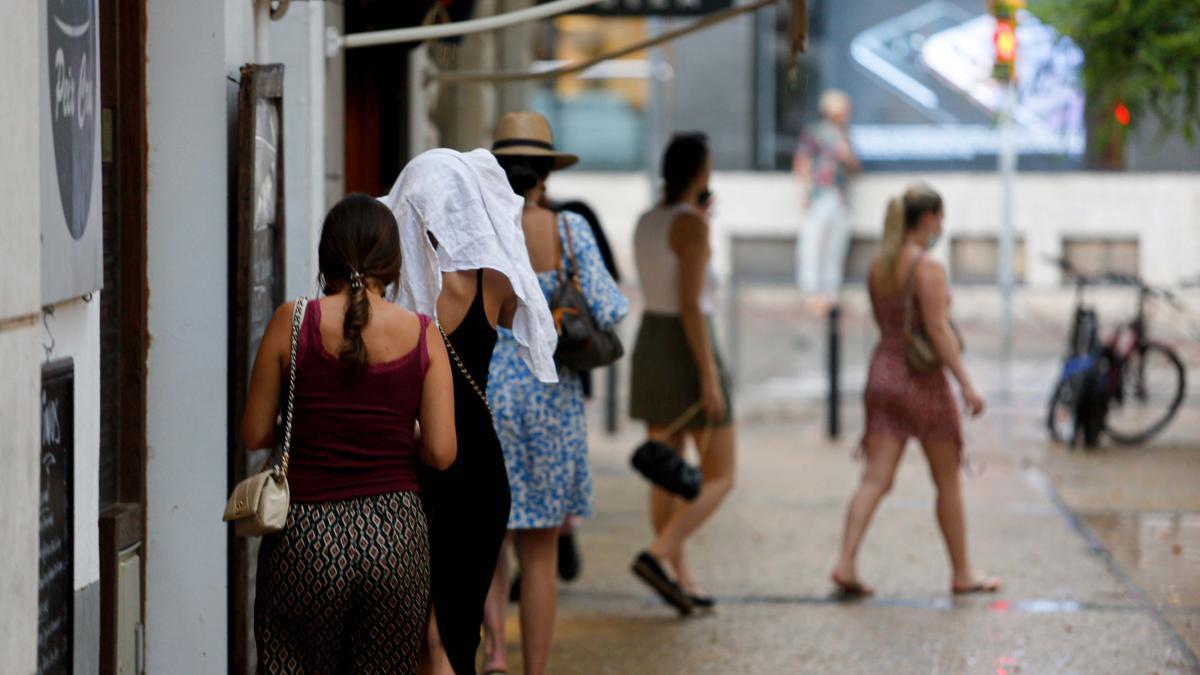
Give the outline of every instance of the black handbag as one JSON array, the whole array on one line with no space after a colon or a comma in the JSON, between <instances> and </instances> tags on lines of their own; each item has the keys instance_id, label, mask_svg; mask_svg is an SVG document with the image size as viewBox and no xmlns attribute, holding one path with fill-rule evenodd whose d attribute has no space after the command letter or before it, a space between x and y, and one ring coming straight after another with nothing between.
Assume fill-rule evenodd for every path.
<instances>
[{"instance_id":1,"label":"black handbag","mask_svg":"<svg viewBox=\"0 0 1200 675\"><path fill-rule=\"evenodd\" d=\"M571 264L571 270L567 274L561 259L558 269L558 284L552 295L550 305L558 336L555 358L558 367L581 372L585 372L614 363L625 353L619 337L613 329L600 327L592 315L578 277L578 268L571 243L570 226L564 228L565 234L564 247Z\"/></svg>"},{"instance_id":2,"label":"black handbag","mask_svg":"<svg viewBox=\"0 0 1200 675\"><path fill-rule=\"evenodd\" d=\"M695 499L699 492L703 481L703 474L699 468L688 463L669 445L654 439L648 439L634 450L630 460L631 465L648 480L661 488L678 495L689 501ZM698 402L687 410L666 429L664 436L669 437L677 432L701 410L702 404Z\"/></svg>"}]
</instances>

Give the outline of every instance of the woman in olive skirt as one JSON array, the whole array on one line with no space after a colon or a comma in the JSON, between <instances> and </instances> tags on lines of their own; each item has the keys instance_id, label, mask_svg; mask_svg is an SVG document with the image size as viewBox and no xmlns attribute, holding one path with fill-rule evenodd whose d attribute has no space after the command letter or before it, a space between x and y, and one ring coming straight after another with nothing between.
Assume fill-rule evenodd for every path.
<instances>
[{"instance_id":1,"label":"woman in olive skirt","mask_svg":"<svg viewBox=\"0 0 1200 675\"><path fill-rule=\"evenodd\" d=\"M712 320L718 278L711 259L710 232L706 214L711 198L708 183L711 171L710 155L704 134L678 134L667 147L663 160L664 202L642 215L635 231L636 260L646 305L632 357L631 417L646 421L648 436L667 443L682 453L689 437L700 451L704 480L698 496L689 503L657 487L651 487L650 510L655 539L634 561L633 572L681 614L712 607L714 600L702 592L690 570L685 555L685 542L712 514L732 489L735 465L735 434L728 376L716 346ZM680 431L667 436L665 432L678 421L683 421ZM701 407L691 414L697 402Z\"/></svg>"}]
</instances>

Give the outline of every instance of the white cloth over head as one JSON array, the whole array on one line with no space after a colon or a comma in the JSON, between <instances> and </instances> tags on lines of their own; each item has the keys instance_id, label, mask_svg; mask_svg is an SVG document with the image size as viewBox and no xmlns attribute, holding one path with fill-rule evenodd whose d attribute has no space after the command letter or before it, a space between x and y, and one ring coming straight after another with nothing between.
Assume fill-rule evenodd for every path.
<instances>
[{"instance_id":1,"label":"white cloth over head","mask_svg":"<svg viewBox=\"0 0 1200 675\"><path fill-rule=\"evenodd\" d=\"M522 226L523 199L513 192L506 175L490 151L479 149L466 153L440 148L423 152L408 163L386 197L379 198L394 214L399 226L400 244L403 258L397 302L410 309L436 318L436 306L442 287L442 273L485 268L495 270L507 276L519 301L512 328L521 356L535 376L543 382L558 382L557 370L553 358L558 338L549 308L530 262ZM436 250L426 233L432 233L438 244Z\"/></svg>"}]
</instances>

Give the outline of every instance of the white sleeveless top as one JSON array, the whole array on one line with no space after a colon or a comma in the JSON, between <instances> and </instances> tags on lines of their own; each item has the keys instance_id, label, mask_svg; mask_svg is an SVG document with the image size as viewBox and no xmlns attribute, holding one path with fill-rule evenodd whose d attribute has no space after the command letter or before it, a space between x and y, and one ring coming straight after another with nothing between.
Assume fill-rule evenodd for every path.
<instances>
[{"instance_id":1,"label":"white sleeveless top","mask_svg":"<svg viewBox=\"0 0 1200 675\"><path fill-rule=\"evenodd\" d=\"M671 249L669 237L672 223L681 214L690 212L700 217L700 213L691 205L680 203L668 206L659 206L643 214L638 221L634 235L635 257L647 311L658 314L679 315L679 264L677 254ZM715 311L715 295L719 282L715 265L710 257L700 300L701 311L707 315Z\"/></svg>"}]
</instances>

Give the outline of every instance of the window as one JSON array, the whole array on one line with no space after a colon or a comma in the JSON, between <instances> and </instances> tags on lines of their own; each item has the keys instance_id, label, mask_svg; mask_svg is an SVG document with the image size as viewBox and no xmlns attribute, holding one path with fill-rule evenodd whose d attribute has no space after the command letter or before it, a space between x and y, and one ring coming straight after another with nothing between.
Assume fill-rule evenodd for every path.
<instances>
[{"instance_id":1,"label":"window","mask_svg":"<svg viewBox=\"0 0 1200 675\"><path fill-rule=\"evenodd\" d=\"M533 94L530 107L547 118L553 130L557 149L580 155L580 168L588 170L633 170L644 168L648 159L646 146L648 98L652 67L647 53L642 51L602 63L574 77L564 77L544 81ZM645 37L645 21L640 18L616 18L574 15L565 15L554 19L538 53L536 68L549 69L564 64L585 60Z\"/></svg>"},{"instance_id":2,"label":"window","mask_svg":"<svg viewBox=\"0 0 1200 675\"><path fill-rule=\"evenodd\" d=\"M737 282L769 284L794 284L796 277L796 236L750 235L735 235L731 241L731 272Z\"/></svg>"},{"instance_id":3,"label":"window","mask_svg":"<svg viewBox=\"0 0 1200 675\"><path fill-rule=\"evenodd\" d=\"M1138 276L1139 244L1137 238L1070 238L1063 241L1063 257L1067 259L1071 265L1085 275L1096 275L1110 272Z\"/></svg>"},{"instance_id":4,"label":"window","mask_svg":"<svg viewBox=\"0 0 1200 675\"><path fill-rule=\"evenodd\" d=\"M979 237L956 237L952 239L950 247L950 269L952 284L997 284L999 269L999 239L993 236L981 236ZM1012 275L1014 283L1024 283L1026 262L1024 239L1018 238L1014 241Z\"/></svg>"}]
</instances>

